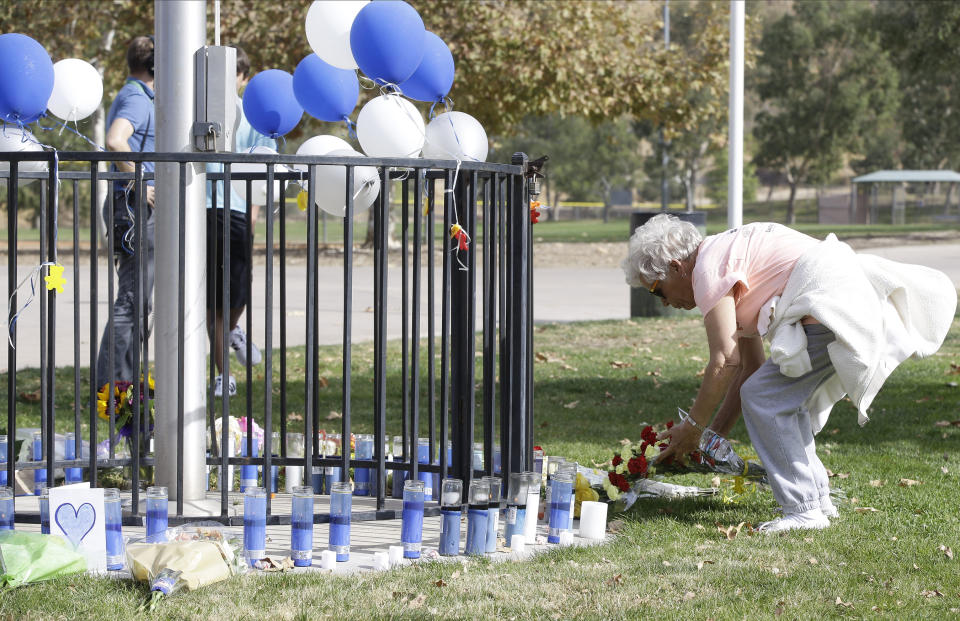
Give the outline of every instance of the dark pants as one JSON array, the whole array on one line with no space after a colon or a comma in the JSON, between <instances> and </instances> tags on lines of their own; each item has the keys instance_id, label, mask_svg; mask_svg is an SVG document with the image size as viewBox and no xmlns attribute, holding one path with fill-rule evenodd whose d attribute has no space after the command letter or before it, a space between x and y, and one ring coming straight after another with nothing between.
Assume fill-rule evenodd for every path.
<instances>
[{"instance_id":1,"label":"dark pants","mask_svg":"<svg viewBox=\"0 0 960 621\"><path fill-rule=\"evenodd\" d=\"M136 382L139 378L134 378L134 366L149 332L148 319L152 308L151 304L154 281L154 222L153 209L147 207L148 216L143 229L146 267L144 281L141 265L141 257L135 240L125 248L121 248L119 242L114 241L114 260L117 272L116 287L116 297L113 303L113 318L107 324L101 339L96 370L97 385L101 386L112 379ZM126 211L127 197L124 192L115 192L113 203L104 206L104 219L108 222L106 209L113 209L115 216L114 236L125 234L130 224L117 224L118 215ZM114 337L112 374L109 359L111 329ZM137 307L138 290L140 294L141 316L137 316ZM134 203L132 192L129 196L130 203ZM140 374L145 373L141 365Z\"/></svg>"}]
</instances>

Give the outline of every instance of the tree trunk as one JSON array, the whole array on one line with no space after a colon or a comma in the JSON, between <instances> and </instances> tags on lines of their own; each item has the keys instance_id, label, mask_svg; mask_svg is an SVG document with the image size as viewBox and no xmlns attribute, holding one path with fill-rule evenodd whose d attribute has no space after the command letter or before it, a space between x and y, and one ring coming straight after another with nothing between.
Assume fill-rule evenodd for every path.
<instances>
[{"instance_id":1,"label":"tree trunk","mask_svg":"<svg viewBox=\"0 0 960 621\"><path fill-rule=\"evenodd\" d=\"M791 180L790 185L790 192L787 206L786 219L786 225L795 225L795 199L797 187L797 182Z\"/></svg>"},{"instance_id":2,"label":"tree trunk","mask_svg":"<svg viewBox=\"0 0 960 621\"><path fill-rule=\"evenodd\" d=\"M686 212L692 212L695 210L696 175L696 170L691 166L687 171L686 178Z\"/></svg>"},{"instance_id":3,"label":"tree trunk","mask_svg":"<svg viewBox=\"0 0 960 621\"><path fill-rule=\"evenodd\" d=\"M606 178L601 178L600 182L603 188L603 201L604 203L602 213L602 219L605 224L609 221L609 212L611 205L611 201L610 197L611 191L611 185Z\"/></svg>"}]
</instances>

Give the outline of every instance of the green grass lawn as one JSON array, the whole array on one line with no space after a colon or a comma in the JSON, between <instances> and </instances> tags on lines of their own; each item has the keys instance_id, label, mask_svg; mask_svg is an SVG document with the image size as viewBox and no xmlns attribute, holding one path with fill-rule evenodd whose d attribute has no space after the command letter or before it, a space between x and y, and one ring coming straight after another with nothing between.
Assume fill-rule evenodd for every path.
<instances>
[{"instance_id":1,"label":"green grass lawn","mask_svg":"<svg viewBox=\"0 0 960 621\"><path fill-rule=\"evenodd\" d=\"M852 618L929 619L954 618L960 614L960 558L960 512L957 505L960 464L960 426L940 423L959 419L960 322L956 320L942 350L929 360L908 360L892 376L872 406L872 422L860 429L850 403L839 402L818 440L820 456L849 500L840 505L841 515L827 531L751 537L745 528L731 541L717 528L772 519L774 502L768 490L745 496L733 503L717 498L641 501L623 519L623 528L611 543L593 548L555 550L528 562L496 564L481 560L449 564L429 562L387 572L336 578L319 574L248 576L173 597L142 618L343 619L444 617L454 619L637 619L775 619ZM661 424L693 400L707 352L701 321L684 317L537 326L535 334L535 441L549 453L565 455L585 463L607 460L621 438L637 439L643 423ZM7 618L82 618L112 620L136 616L146 588L123 581L73 576L0 594L0 609ZM372 351L362 345L355 347L354 409L358 431L368 429ZM339 357L336 347L321 351L321 415L339 407ZM400 361L395 343L389 355L390 426L396 426ZM302 382L302 351L290 353L291 381ZM731 434L741 452L751 452L742 423ZM671 481L710 486L709 475L687 475Z\"/></svg>"}]
</instances>

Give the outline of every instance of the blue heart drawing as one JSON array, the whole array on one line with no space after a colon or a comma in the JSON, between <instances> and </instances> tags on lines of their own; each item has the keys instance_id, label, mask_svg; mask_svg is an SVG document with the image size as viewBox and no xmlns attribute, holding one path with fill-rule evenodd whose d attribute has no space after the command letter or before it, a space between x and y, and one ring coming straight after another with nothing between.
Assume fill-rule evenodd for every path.
<instances>
[{"instance_id":1,"label":"blue heart drawing","mask_svg":"<svg viewBox=\"0 0 960 621\"><path fill-rule=\"evenodd\" d=\"M96 521L96 514L93 505L89 503L83 503L79 508L75 508L70 502L59 505L55 513L55 521L73 546L78 547L83 539L93 528Z\"/></svg>"}]
</instances>

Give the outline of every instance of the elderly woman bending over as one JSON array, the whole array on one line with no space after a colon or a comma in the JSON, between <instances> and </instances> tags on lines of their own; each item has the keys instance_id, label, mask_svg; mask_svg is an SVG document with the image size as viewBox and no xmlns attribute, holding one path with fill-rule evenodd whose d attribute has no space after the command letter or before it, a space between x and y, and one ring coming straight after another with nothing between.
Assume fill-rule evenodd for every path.
<instances>
[{"instance_id":1,"label":"elderly woman bending over","mask_svg":"<svg viewBox=\"0 0 960 621\"><path fill-rule=\"evenodd\" d=\"M769 481L784 516L760 526L763 532L826 528L838 511L830 501L827 472L816 454L814 436L824 425L834 403L848 394L858 411L861 425L867 421L866 411L887 377L907 356L928 357L939 348L951 324L956 306L956 290L946 275L926 267L902 264L869 255L858 255L832 235L822 242L776 223L754 223L704 238L691 223L660 213L634 232L623 267L629 285L646 289L669 306L686 309L699 308L703 315L709 349L709 361L692 409L684 422L661 434L672 442L659 458L680 457L698 448L699 438L707 426L725 437L742 411L752 443L767 470ZM766 361L762 338L769 340L771 357Z\"/></svg>"}]
</instances>

